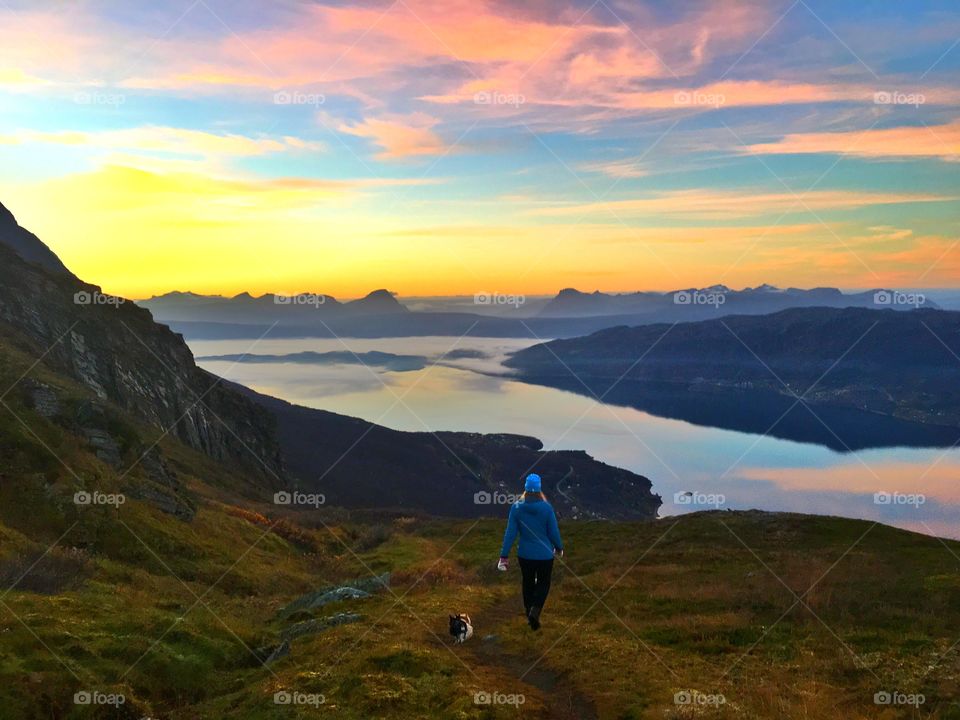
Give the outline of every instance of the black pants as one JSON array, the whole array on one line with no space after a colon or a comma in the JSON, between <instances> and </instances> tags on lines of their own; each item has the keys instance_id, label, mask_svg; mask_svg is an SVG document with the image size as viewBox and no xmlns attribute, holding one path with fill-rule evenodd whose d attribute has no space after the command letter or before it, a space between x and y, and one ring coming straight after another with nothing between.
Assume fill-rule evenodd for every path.
<instances>
[{"instance_id":1,"label":"black pants","mask_svg":"<svg viewBox=\"0 0 960 720\"><path fill-rule=\"evenodd\" d=\"M522 583L524 607L527 613L532 606L543 608L550 588L553 563L553 559L545 560L531 560L520 557L518 560L522 575Z\"/></svg>"}]
</instances>

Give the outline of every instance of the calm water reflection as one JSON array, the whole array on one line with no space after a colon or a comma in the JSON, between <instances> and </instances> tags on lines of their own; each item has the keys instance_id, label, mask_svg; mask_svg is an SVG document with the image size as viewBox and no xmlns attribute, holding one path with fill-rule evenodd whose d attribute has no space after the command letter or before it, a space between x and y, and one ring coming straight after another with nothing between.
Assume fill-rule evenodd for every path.
<instances>
[{"instance_id":1,"label":"calm water reflection","mask_svg":"<svg viewBox=\"0 0 960 720\"><path fill-rule=\"evenodd\" d=\"M355 352L377 351L428 356L430 362L425 370L406 372L375 372L358 365L253 364L222 362L200 362L210 372L293 402L355 416L402 430L452 430L519 433L539 437L547 448L585 450L597 459L648 476L663 499L662 516L704 509L695 503L722 494L725 508L793 511L873 519L922 532L960 538L960 450L943 448L883 448L841 453L819 444L796 442L757 434L695 425L681 420L659 417L631 408L598 404L587 396L483 374L502 371L499 362L505 353L531 344L525 340L438 337L343 341ZM251 341L191 341L196 356L240 353L281 354L305 351L327 352L345 349L339 340L265 340L251 349ZM450 350L481 350L487 357L432 362Z\"/></svg>"}]
</instances>

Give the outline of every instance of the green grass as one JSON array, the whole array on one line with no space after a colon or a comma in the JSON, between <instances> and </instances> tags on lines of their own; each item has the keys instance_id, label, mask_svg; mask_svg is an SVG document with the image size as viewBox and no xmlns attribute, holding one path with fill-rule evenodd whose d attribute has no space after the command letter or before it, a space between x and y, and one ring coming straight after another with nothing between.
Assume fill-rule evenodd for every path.
<instances>
[{"instance_id":1,"label":"green grass","mask_svg":"<svg viewBox=\"0 0 960 720\"><path fill-rule=\"evenodd\" d=\"M477 617L515 596L517 577L489 572L501 530L500 522L432 522L420 528L397 525L388 541L356 558L325 529L332 556L320 574L315 560L277 537L264 538L238 565L231 567L263 530L205 506L191 525L170 520L134 503L121 510L121 519L137 528L178 578L148 562L98 556L95 575L80 589L53 596L11 592L4 600L33 632L6 613L0 623L4 659L0 665L0 702L27 717L48 717L31 703L31 677L62 703L86 686L123 691L140 710L168 718L275 717L274 693L281 690L323 694L325 711L343 717L507 717L512 708L474 706L476 690L526 691L534 710L541 690L521 682L506 664L479 662L469 648L450 648L445 633L446 613L461 609ZM724 694L728 705L716 712L756 717L884 717L872 694L885 689L924 693L923 717L957 718L958 662L954 652L930 668L960 635L960 617L952 575L957 562L937 540L875 525L850 552L844 553L871 525L860 521L718 512L644 524L565 523L569 555L557 576L540 634L529 633L520 617L506 617L495 627L478 626L474 643L495 632L510 656L540 662L594 703L601 717L684 717L689 707L673 705L673 693L685 689ZM292 655L265 670L247 650L274 642L281 626L275 611L298 594L333 581L367 574L391 568L401 579L390 592L317 609L316 617L348 610L361 613L366 621L295 640ZM843 556L805 598L810 608L799 606L780 580L801 593ZM790 532L789 547L765 530L781 525ZM287 708L293 717L312 717L313 707ZM199 604L188 610L226 571L224 578ZM910 717L907 711L888 708L886 717ZM92 717L70 707L70 717ZM78 674L79 682L52 654Z\"/></svg>"}]
</instances>

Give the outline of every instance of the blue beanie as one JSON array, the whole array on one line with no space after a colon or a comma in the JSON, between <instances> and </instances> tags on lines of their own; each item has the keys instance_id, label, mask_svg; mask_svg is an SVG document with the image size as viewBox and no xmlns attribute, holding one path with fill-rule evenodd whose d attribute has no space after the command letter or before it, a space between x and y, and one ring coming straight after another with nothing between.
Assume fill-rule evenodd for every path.
<instances>
[{"instance_id":1,"label":"blue beanie","mask_svg":"<svg viewBox=\"0 0 960 720\"><path fill-rule=\"evenodd\" d=\"M535 474L531 474L527 476L524 488L525 492L541 492L541 479L539 475Z\"/></svg>"}]
</instances>

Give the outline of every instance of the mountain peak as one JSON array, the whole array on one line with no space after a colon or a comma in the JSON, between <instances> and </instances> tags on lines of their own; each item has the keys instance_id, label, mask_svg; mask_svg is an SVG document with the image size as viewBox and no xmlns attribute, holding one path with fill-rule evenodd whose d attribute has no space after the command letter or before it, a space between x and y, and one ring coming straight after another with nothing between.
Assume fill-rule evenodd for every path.
<instances>
[{"instance_id":1,"label":"mountain peak","mask_svg":"<svg viewBox=\"0 0 960 720\"><path fill-rule=\"evenodd\" d=\"M8 225L12 225L16 226L17 222L12 212L1 203L0 204L0 227Z\"/></svg>"},{"instance_id":2,"label":"mountain peak","mask_svg":"<svg viewBox=\"0 0 960 720\"><path fill-rule=\"evenodd\" d=\"M368 293L365 297L346 303L346 305L350 310L368 313L383 313L408 312L407 308L397 300L394 293L386 289L381 288Z\"/></svg>"},{"instance_id":3,"label":"mountain peak","mask_svg":"<svg viewBox=\"0 0 960 720\"><path fill-rule=\"evenodd\" d=\"M36 236L20 226L11 211L0 203L0 244L4 245L9 248L24 260L54 273L72 275L56 254Z\"/></svg>"},{"instance_id":4,"label":"mountain peak","mask_svg":"<svg viewBox=\"0 0 960 720\"><path fill-rule=\"evenodd\" d=\"M377 289L367 294L364 299L370 300L377 299L382 299L395 300L395 295L390 291L386 289Z\"/></svg>"}]
</instances>

